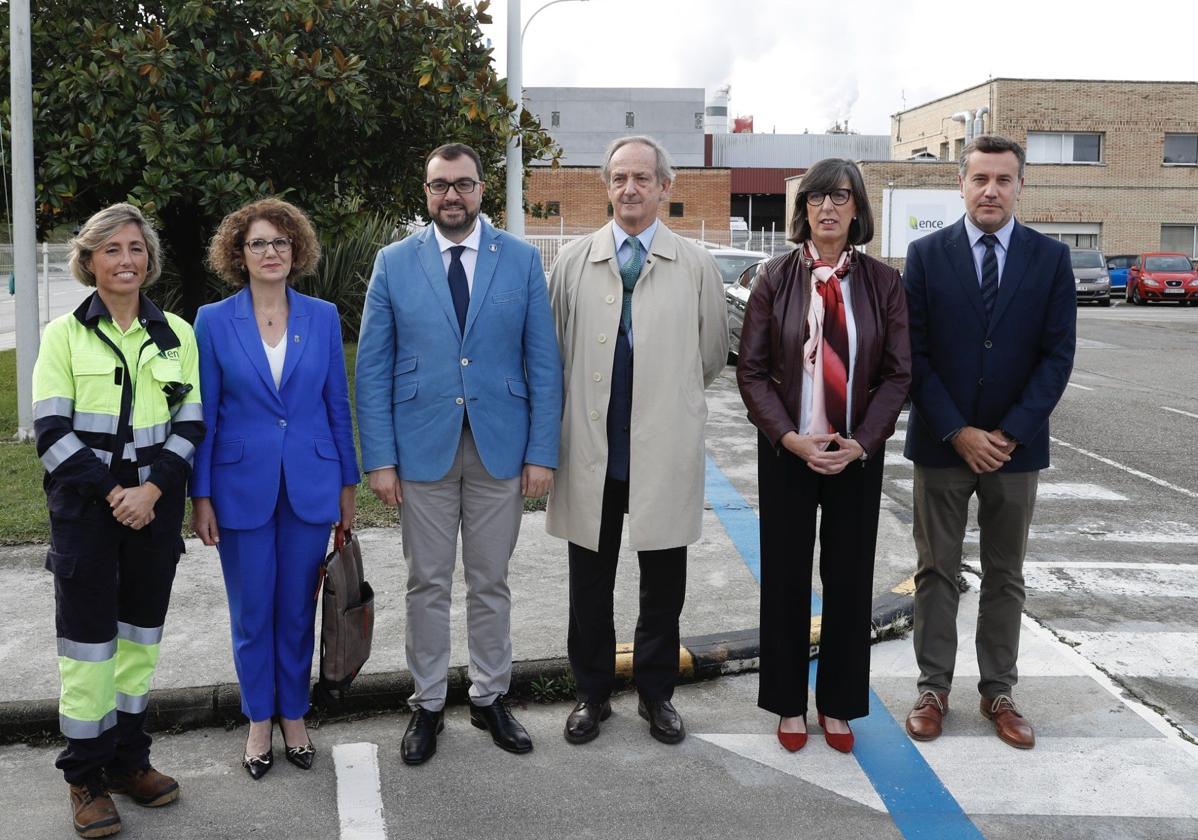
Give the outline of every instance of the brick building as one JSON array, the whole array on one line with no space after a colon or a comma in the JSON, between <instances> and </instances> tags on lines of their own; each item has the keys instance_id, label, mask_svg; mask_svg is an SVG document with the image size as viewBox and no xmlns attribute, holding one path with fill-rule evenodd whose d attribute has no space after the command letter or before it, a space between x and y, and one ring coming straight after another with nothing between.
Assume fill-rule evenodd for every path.
<instances>
[{"instance_id":1,"label":"brick building","mask_svg":"<svg viewBox=\"0 0 1198 840\"><path fill-rule=\"evenodd\" d=\"M966 142L967 125L1018 140L1028 151L1025 188L1016 214L1027 225L1077 247L1098 247L1109 255L1164 248L1198 257L1198 82L1165 82L1048 80L1000 78L892 115L891 161L862 163L879 234L866 251L900 266L908 239L922 232L922 226L952 222L960 213L956 161ZM788 214L799 182L788 182Z\"/></svg>"}]
</instances>

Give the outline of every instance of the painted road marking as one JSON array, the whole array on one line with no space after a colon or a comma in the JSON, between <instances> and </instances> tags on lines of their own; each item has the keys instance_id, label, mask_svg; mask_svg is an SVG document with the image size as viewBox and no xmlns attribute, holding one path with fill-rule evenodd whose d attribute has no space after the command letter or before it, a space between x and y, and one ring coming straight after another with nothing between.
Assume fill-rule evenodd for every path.
<instances>
[{"instance_id":1,"label":"painted road marking","mask_svg":"<svg viewBox=\"0 0 1198 840\"><path fill-rule=\"evenodd\" d=\"M1094 388L1089 386L1083 385L1077 383L1071 382L1067 382L1067 386L1087 391L1091 391L1095 390Z\"/></svg>"},{"instance_id":2,"label":"painted road marking","mask_svg":"<svg viewBox=\"0 0 1198 840\"><path fill-rule=\"evenodd\" d=\"M1198 598L1198 565L1177 565L1166 569L1137 567L1097 568L1050 566L1034 566L1024 563L1025 588L1044 594L1055 594L1089 592L1106 597Z\"/></svg>"},{"instance_id":3,"label":"painted road marking","mask_svg":"<svg viewBox=\"0 0 1198 840\"><path fill-rule=\"evenodd\" d=\"M1103 668L1120 676L1175 679L1198 678L1198 632L1096 632L1065 630L1060 634L1076 645L1079 653Z\"/></svg>"},{"instance_id":4,"label":"painted road marking","mask_svg":"<svg viewBox=\"0 0 1198 840\"><path fill-rule=\"evenodd\" d=\"M1096 569L1144 569L1163 570L1188 569L1198 574L1198 565L1178 563L1140 563L1124 561L1025 561L1023 565L1025 569L1032 568Z\"/></svg>"},{"instance_id":5,"label":"painted road marking","mask_svg":"<svg viewBox=\"0 0 1198 840\"><path fill-rule=\"evenodd\" d=\"M1167 411L1186 416L1191 418L1198 419L1198 414L1166 406L1161 406L1160 409Z\"/></svg>"},{"instance_id":6,"label":"painted road marking","mask_svg":"<svg viewBox=\"0 0 1198 840\"><path fill-rule=\"evenodd\" d=\"M337 785L337 805L340 822L340 840L386 840L386 832L381 795L381 787L376 743L352 743L334 745L333 752Z\"/></svg>"},{"instance_id":7,"label":"painted road marking","mask_svg":"<svg viewBox=\"0 0 1198 840\"><path fill-rule=\"evenodd\" d=\"M1037 500L1057 500L1062 499L1096 501L1122 501L1127 500L1126 496L1098 485L1085 483L1053 482L1039 484L1037 490ZM891 483L910 493L913 489L913 479L893 479Z\"/></svg>"},{"instance_id":8,"label":"painted road marking","mask_svg":"<svg viewBox=\"0 0 1198 840\"><path fill-rule=\"evenodd\" d=\"M1144 472L1112 460L1093 452L1069 443L1055 437L1049 437L1052 442L1083 454L1100 462L1117 468L1130 474L1187 496L1191 498L1198 498L1198 492L1182 487Z\"/></svg>"},{"instance_id":9,"label":"painted road marking","mask_svg":"<svg viewBox=\"0 0 1198 840\"><path fill-rule=\"evenodd\" d=\"M855 742L853 754L886 807L897 828L907 840L985 840L982 835L871 688L869 694L869 716L853 721L854 730L864 736ZM706 461L706 497L750 571L760 584L759 528L756 513L708 455ZM812 616L822 613L822 600L812 591ZM809 682L814 688L817 663L812 661L809 670Z\"/></svg>"},{"instance_id":10,"label":"painted road marking","mask_svg":"<svg viewBox=\"0 0 1198 840\"><path fill-rule=\"evenodd\" d=\"M1029 531L1029 538L1037 540L1054 540L1111 542L1132 544L1137 543L1164 545L1198 545L1198 536L1188 524L1164 522L1159 524L1156 531L1101 531L1102 525L1088 526L1083 525L1075 529L1043 529L1032 527ZM979 531L972 527L966 534L966 542L977 543L979 539ZM1137 567L1151 564L1132 563L1114 564L1123 567ZM1050 565L1062 565L1053 561ZM1030 563L1025 561L1025 567Z\"/></svg>"}]
</instances>

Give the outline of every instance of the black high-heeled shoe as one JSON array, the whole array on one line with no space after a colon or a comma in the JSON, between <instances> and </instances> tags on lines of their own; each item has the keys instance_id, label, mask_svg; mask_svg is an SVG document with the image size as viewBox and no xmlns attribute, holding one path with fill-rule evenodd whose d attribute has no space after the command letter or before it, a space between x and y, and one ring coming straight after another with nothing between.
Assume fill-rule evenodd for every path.
<instances>
[{"instance_id":1,"label":"black high-heeled shoe","mask_svg":"<svg viewBox=\"0 0 1198 840\"><path fill-rule=\"evenodd\" d=\"M243 758L242 765L250 776L255 781L260 780L273 766L273 747L266 752L258 755L253 756L246 754Z\"/></svg>"},{"instance_id":2,"label":"black high-heeled shoe","mask_svg":"<svg viewBox=\"0 0 1198 840\"><path fill-rule=\"evenodd\" d=\"M310 742L306 744L293 747L285 744L285 755L288 762L303 770L309 770L312 766L316 752L313 744Z\"/></svg>"}]
</instances>

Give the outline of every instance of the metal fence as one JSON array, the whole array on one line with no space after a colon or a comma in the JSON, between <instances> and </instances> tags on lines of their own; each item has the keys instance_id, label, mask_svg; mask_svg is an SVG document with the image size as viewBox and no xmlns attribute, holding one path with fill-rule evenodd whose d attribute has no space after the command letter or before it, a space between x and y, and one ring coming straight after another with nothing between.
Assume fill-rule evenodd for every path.
<instances>
[{"instance_id":1,"label":"metal fence","mask_svg":"<svg viewBox=\"0 0 1198 840\"><path fill-rule=\"evenodd\" d=\"M63 283L76 284L69 271L68 262L71 247L66 243L38 243L37 248L37 273L40 320L43 326L52 315L61 314L51 310L52 287ZM12 301L15 285L13 274L13 245L9 243L0 243L0 281L4 282L0 294L0 301Z\"/></svg>"},{"instance_id":2,"label":"metal fence","mask_svg":"<svg viewBox=\"0 0 1198 840\"><path fill-rule=\"evenodd\" d=\"M754 232L751 236L740 232L734 237L730 231L678 230L671 228L676 233L711 248L727 248L731 247L764 252L772 256L786 251L793 247L786 239L782 231L764 231ZM526 241L538 248L541 254L544 271L548 274L561 249L565 244L589 234L575 234L559 232L550 233L528 231L525 237Z\"/></svg>"}]
</instances>

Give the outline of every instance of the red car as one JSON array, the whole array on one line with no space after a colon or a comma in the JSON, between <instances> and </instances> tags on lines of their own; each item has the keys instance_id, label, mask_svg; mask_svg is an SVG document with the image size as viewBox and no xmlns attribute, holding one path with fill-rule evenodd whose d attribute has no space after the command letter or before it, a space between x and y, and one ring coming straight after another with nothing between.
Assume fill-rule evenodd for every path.
<instances>
[{"instance_id":1,"label":"red car","mask_svg":"<svg viewBox=\"0 0 1198 840\"><path fill-rule=\"evenodd\" d=\"M1140 255L1128 271L1127 282L1127 299L1137 305L1143 305L1150 301L1176 301L1183 306L1187 301L1192 305L1198 305L1198 273L1187 256L1180 253L1153 252Z\"/></svg>"}]
</instances>

